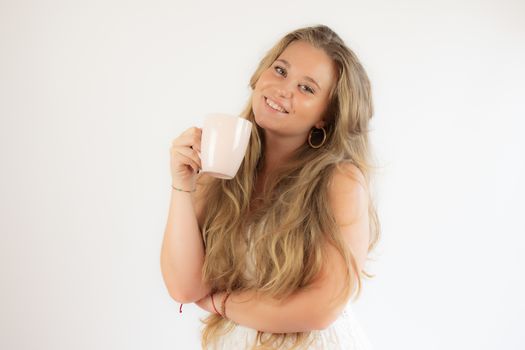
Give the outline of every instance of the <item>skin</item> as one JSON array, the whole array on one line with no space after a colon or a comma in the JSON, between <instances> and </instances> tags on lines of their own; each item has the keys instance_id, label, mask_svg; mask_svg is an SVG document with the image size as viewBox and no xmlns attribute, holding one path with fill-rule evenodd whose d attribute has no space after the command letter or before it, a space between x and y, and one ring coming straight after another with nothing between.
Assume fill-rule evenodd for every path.
<instances>
[{"instance_id":1,"label":"skin","mask_svg":"<svg viewBox=\"0 0 525 350\"><path fill-rule=\"evenodd\" d=\"M322 117L328 106L330 90L336 82L336 67L332 60L323 50L316 48L304 41L294 41L287 47L268 69L263 72L256 85L252 97L252 106L256 123L264 129L265 139L265 161L262 172L266 174L279 167L293 151L308 141L308 137L312 127L320 128L326 124ZM274 113L268 110L265 101L265 96L274 97L290 113L286 114ZM317 82L319 86L305 79L305 75L311 77ZM279 59L284 59L290 63L290 67L286 67Z\"/></svg>"},{"instance_id":2,"label":"skin","mask_svg":"<svg viewBox=\"0 0 525 350\"><path fill-rule=\"evenodd\" d=\"M208 295L194 303L197 305L210 313L216 313L213 307L212 301L211 298L211 294L208 294ZM221 293L215 293L213 297L217 311L220 312L222 297L223 299L223 292L219 292Z\"/></svg>"}]
</instances>

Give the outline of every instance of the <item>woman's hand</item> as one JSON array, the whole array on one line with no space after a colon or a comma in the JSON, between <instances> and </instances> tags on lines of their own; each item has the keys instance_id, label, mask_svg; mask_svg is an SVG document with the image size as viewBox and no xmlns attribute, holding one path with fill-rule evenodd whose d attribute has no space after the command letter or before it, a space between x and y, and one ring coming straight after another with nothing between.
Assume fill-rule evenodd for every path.
<instances>
[{"instance_id":1,"label":"woman's hand","mask_svg":"<svg viewBox=\"0 0 525 350\"><path fill-rule=\"evenodd\" d=\"M198 171L202 168L199 152L201 151L201 143L202 129L197 127L191 127L185 131L172 141L172 145L170 149L170 163L172 180L175 185L186 185L193 180Z\"/></svg>"}]
</instances>

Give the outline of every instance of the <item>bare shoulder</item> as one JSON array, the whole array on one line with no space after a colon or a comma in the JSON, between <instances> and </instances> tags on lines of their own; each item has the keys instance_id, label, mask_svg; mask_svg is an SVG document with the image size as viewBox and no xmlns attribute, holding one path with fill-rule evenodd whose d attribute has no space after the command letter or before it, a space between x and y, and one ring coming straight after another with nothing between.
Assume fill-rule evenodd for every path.
<instances>
[{"instance_id":1,"label":"bare shoulder","mask_svg":"<svg viewBox=\"0 0 525 350\"><path fill-rule=\"evenodd\" d=\"M340 225L346 225L354 222L365 215L368 209L368 199L369 194L367 189L367 185L365 177L359 168L355 165L351 163L340 163L339 167L335 168L330 181L328 195L329 201L337 220Z\"/></svg>"},{"instance_id":2,"label":"bare shoulder","mask_svg":"<svg viewBox=\"0 0 525 350\"><path fill-rule=\"evenodd\" d=\"M330 183L331 190L335 191L348 189L354 187L362 187L366 192L367 188L367 185L365 177L361 170L357 166L352 163L348 162L340 163L334 169Z\"/></svg>"}]
</instances>

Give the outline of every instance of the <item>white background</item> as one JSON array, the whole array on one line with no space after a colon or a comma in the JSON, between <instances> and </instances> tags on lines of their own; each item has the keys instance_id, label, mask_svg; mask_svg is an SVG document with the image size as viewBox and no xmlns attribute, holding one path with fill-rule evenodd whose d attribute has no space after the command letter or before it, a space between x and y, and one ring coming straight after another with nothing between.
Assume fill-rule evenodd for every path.
<instances>
[{"instance_id":1,"label":"white background","mask_svg":"<svg viewBox=\"0 0 525 350\"><path fill-rule=\"evenodd\" d=\"M267 50L288 31L307 25L326 24L336 31L361 59L372 81L376 112L372 124L372 145L381 169L376 182L377 202L384 235L368 269L378 277L365 282L363 295L353 308L377 349L523 349L525 345L524 221L525 173L524 109L525 53L525 3L517 0L469 1L213 1L66 1L1 1L0 9L0 349L198 349L200 320L206 313L194 304L185 304L181 315L178 303L169 298L161 277L159 256L170 196L169 148L172 140L190 126L200 126L203 115L209 112L239 113L249 97L248 79Z\"/></svg>"}]
</instances>

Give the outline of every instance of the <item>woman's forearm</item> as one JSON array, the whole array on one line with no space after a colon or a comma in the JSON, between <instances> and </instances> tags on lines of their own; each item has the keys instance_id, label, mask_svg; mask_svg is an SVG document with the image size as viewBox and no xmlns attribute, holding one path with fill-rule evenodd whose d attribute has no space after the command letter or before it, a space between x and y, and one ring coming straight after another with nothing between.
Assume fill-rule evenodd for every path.
<instances>
[{"instance_id":1,"label":"woman's forearm","mask_svg":"<svg viewBox=\"0 0 525 350\"><path fill-rule=\"evenodd\" d=\"M181 303L189 303L199 299L208 294L210 289L202 280L202 268L204 261L204 246L201 235L192 200L191 193L172 190L170 205L167 223L164 234L161 252L161 269L164 281L171 297Z\"/></svg>"},{"instance_id":2,"label":"woman's forearm","mask_svg":"<svg viewBox=\"0 0 525 350\"><path fill-rule=\"evenodd\" d=\"M235 292L231 293L226 302L226 317L234 322L243 326L266 332L275 333L282 333L303 332L321 329L325 318L320 318L320 309L317 303L315 291L306 290L302 290L295 293L284 301L278 301L269 297L261 295L253 291ZM220 308L225 292L214 294L214 299L218 308Z\"/></svg>"}]
</instances>

